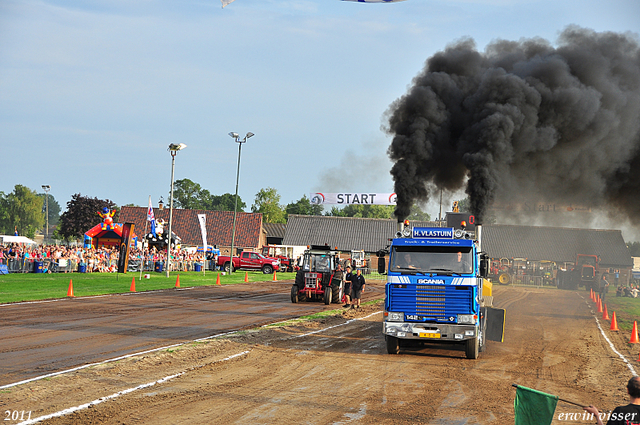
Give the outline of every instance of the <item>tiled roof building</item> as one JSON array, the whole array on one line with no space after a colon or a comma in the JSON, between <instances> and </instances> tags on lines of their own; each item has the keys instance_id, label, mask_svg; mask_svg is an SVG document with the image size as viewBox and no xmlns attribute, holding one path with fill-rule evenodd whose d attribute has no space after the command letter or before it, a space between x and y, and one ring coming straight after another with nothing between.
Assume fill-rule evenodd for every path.
<instances>
[{"instance_id":1,"label":"tiled roof building","mask_svg":"<svg viewBox=\"0 0 640 425\"><path fill-rule=\"evenodd\" d=\"M303 246L308 245L327 245L331 247L337 247L339 251L361 250L372 253L384 248L389 244L388 239L393 237L397 231L397 221L392 219L382 219L347 217L319 216L296 215L290 214L288 220L283 244ZM424 226L433 226L433 223L421 222L414 222L413 225Z\"/></svg>"},{"instance_id":2,"label":"tiled roof building","mask_svg":"<svg viewBox=\"0 0 640 425\"><path fill-rule=\"evenodd\" d=\"M196 215L206 213L207 241L209 245L216 245L220 248L230 248L232 238L233 216L233 211L212 211L177 209L173 209L172 231L182 239L183 245L192 246L202 245L202 240L199 222ZM262 214L237 212L235 246L239 248L252 249L259 249L266 241L266 237L262 227ZM129 207L125 206L120 210L119 221L123 223L130 222L135 224L135 233L141 236L144 232L147 214L147 207ZM169 213L169 208L159 209L154 207L154 213L156 220L165 219L165 231L168 231Z\"/></svg>"}]
</instances>

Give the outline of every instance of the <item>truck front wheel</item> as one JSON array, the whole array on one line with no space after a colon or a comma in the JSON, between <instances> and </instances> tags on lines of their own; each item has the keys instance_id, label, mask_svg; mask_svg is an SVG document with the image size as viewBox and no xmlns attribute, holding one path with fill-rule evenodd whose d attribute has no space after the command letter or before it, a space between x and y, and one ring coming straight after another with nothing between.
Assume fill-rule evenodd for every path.
<instances>
[{"instance_id":1,"label":"truck front wheel","mask_svg":"<svg viewBox=\"0 0 640 425\"><path fill-rule=\"evenodd\" d=\"M385 335L386 345L387 350L388 354L399 354L400 350L400 346L399 339L395 337L387 335Z\"/></svg>"},{"instance_id":2,"label":"truck front wheel","mask_svg":"<svg viewBox=\"0 0 640 425\"><path fill-rule=\"evenodd\" d=\"M262 268L262 272L265 274L269 274L273 273L273 267L270 265L264 265Z\"/></svg>"},{"instance_id":3,"label":"truck front wheel","mask_svg":"<svg viewBox=\"0 0 640 425\"><path fill-rule=\"evenodd\" d=\"M465 353L467 358L470 359L477 359L479 355L479 339L477 335L475 338L471 339L465 341Z\"/></svg>"}]
</instances>

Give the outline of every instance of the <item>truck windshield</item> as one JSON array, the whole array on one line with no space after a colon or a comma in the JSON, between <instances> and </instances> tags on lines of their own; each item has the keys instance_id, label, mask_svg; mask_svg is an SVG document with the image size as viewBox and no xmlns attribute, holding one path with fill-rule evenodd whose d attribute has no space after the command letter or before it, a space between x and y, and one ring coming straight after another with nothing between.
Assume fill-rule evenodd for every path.
<instances>
[{"instance_id":1,"label":"truck windshield","mask_svg":"<svg viewBox=\"0 0 640 425\"><path fill-rule=\"evenodd\" d=\"M392 249L390 264L391 264L390 271L402 272L439 273L443 274L452 273L460 274L465 273L471 273L473 269L473 257L470 247L447 247L431 246L409 247L397 246Z\"/></svg>"}]
</instances>

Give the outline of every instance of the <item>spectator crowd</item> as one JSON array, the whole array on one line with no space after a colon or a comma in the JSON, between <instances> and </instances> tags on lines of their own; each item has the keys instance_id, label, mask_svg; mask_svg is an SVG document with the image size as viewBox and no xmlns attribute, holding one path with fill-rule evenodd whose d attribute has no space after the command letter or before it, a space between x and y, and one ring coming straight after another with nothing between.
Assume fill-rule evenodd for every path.
<instances>
[{"instance_id":1,"label":"spectator crowd","mask_svg":"<svg viewBox=\"0 0 640 425\"><path fill-rule=\"evenodd\" d=\"M79 246L8 244L0 246L0 264L6 265L9 273L21 272L25 273L40 271L44 273L52 273L85 272L89 273L116 272L119 255L118 247L86 248ZM184 249L180 249L171 252L171 271L191 271L196 269L196 263L201 265L206 264L207 269L214 269L215 263L211 257L206 258L203 254ZM150 271L157 270L158 263L164 265L166 258L166 251L160 251L153 247L142 250L135 248L130 250L129 259L129 271L138 271L141 266ZM37 270L39 265L42 270Z\"/></svg>"}]
</instances>

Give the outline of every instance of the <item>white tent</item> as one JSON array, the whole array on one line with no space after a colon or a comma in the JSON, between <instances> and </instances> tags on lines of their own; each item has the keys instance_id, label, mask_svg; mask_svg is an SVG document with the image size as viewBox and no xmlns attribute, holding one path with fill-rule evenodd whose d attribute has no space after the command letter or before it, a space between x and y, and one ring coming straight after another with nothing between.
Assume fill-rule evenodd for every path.
<instances>
[{"instance_id":1,"label":"white tent","mask_svg":"<svg viewBox=\"0 0 640 425\"><path fill-rule=\"evenodd\" d=\"M0 235L0 243L4 244L15 243L32 244L36 244L36 242L26 237L22 236L21 236Z\"/></svg>"}]
</instances>

